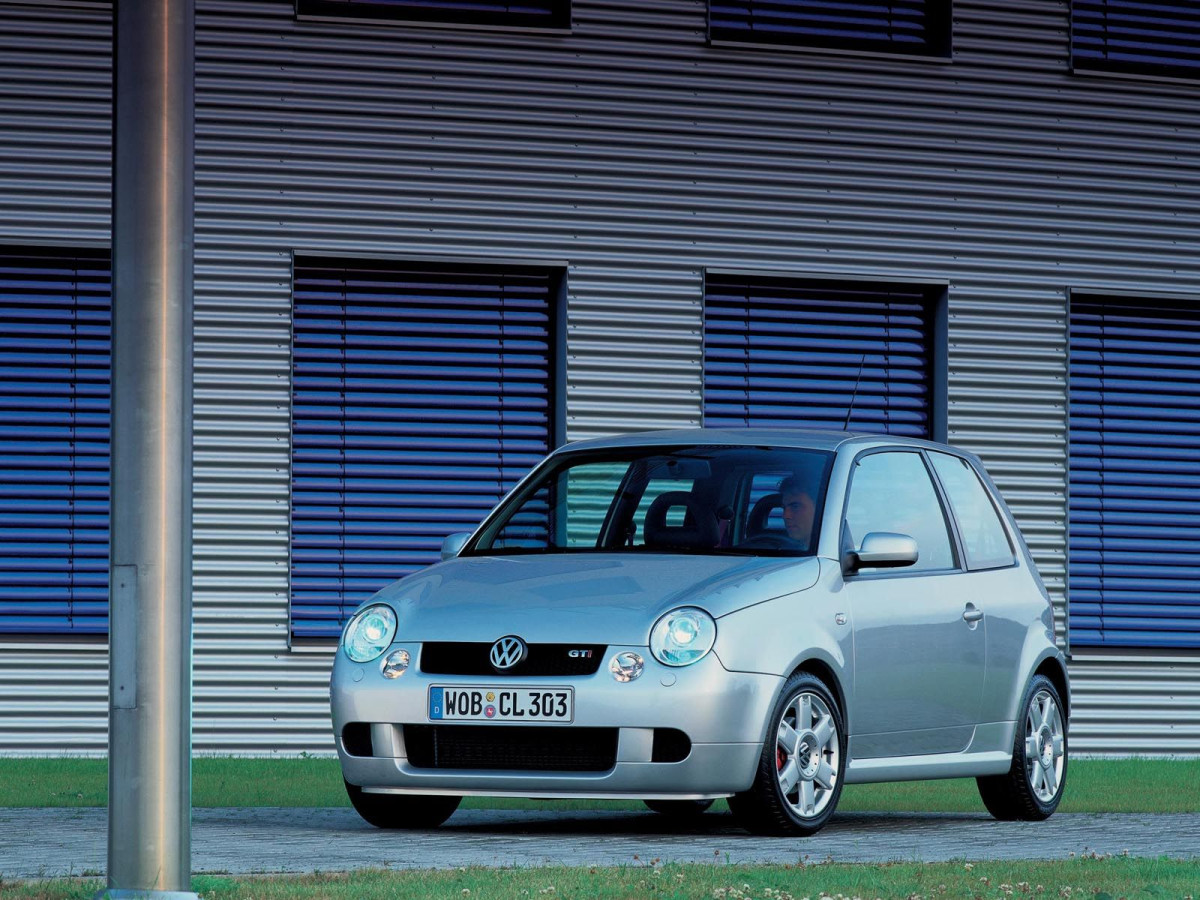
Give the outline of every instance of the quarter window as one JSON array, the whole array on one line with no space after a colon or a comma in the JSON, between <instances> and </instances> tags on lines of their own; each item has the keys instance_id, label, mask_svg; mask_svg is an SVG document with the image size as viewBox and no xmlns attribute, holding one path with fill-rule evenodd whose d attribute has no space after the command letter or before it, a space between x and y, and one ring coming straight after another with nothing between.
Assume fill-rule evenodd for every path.
<instances>
[{"instance_id":1,"label":"quarter window","mask_svg":"<svg viewBox=\"0 0 1200 900\"><path fill-rule=\"evenodd\" d=\"M975 472L964 459L935 452L930 454L935 470L946 491L961 533L968 568L977 570L1011 565L1014 559L1012 548L993 504Z\"/></svg>"},{"instance_id":2,"label":"quarter window","mask_svg":"<svg viewBox=\"0 0 1200 900\"><path fill-rule=\"evenodd\" d=\"M858 547L867 533L888 532L908 535L916 540L920 559L913 565L900 571L906 572L954 568L955 563L946 520L928 472L919 454L912 452L886 452L867 455L858 460L854 471L845 515L846 541L853 547ZM864 574L879 570L863 569Z\"/></svg>"}]
</instances>

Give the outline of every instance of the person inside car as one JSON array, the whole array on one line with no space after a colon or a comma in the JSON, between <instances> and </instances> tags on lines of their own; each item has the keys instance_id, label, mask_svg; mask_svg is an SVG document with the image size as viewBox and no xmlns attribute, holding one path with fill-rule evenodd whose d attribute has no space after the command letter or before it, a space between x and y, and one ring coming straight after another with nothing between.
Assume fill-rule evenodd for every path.
<instances>
[{"instance_id":1,"label":"person inside car","mask_svg":"<svg viewBox=\"0 0 1200 900\"><path fill-rule=\"evenodd\" d=\"M802 549L807 550L811 539L815 512L815 502L803 483L795 476L790 476L781 480L779 492L781 496L782 514L787 538Z\"/></svg>"}]
</instances>

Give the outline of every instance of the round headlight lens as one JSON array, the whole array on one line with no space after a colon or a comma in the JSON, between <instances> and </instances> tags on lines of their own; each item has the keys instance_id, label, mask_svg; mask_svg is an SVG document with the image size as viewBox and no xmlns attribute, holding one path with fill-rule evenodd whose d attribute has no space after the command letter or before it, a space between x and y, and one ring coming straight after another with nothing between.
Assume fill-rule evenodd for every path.
<instances>
[{"instance_id":1,"label":"round headlight lens","mask_svg":"<svg viewBox=\"0 0 1200 900\"><path fill-rule=\"evenodd\" d=\"M658 661L670 666L684 666L692 664L703 658L712 649L716 635L716 625L712 617L705 611L695 607L686 607L671 611L661 617L652 629L650 643L651 652Z\"/></svg>"},{"instance_id":2,"label":"round headlight lens","mask_svg":"<svg viewBox=\"0 0 1200 900\"><path fill-rule=\"evenodd\" d=\"M396 632L396 616L390 607L385 605L376 605L364 609L350 620L344 633L343 644L346 654L351 660L361 663L368 662L380 656L392 642Z\"/></svg>"}]
</instances>

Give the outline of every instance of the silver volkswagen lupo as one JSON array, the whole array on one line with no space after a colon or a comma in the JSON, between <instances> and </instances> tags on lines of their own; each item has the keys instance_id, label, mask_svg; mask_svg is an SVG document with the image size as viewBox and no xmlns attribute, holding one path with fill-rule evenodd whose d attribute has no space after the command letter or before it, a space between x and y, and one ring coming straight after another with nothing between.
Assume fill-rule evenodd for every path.
<instances>
[{"instance_id":1,"label":"silver volkswagen lupo","mask_svg":"<svg viewBox=\"0 0 1200 900\"><path fill-rule=\"evenodd\" d=\"M845 783L974 776L986 808L1000 819L1044 819L1057 808L1066 781L1069 696L1064 656L1055 646L1051 603L1017 527L976 457L942 444L881 436L774 430L691 430L579 442L553 453L510 493L473 534L447 537L441 562L380 590L347 624L331 678L332 715L341 765L352 803L366 821L384 828L437 826L453 812L463 795L638 799L669 816L695 815L723 796L746 829L769 834L811 835L829 820Z\"/></svg>"}]
</instances>

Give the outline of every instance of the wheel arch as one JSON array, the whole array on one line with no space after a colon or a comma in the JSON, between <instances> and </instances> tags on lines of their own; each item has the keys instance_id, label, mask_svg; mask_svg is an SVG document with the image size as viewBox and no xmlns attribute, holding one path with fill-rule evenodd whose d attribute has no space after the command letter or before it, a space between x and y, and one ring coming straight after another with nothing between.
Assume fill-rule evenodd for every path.
<instances>
[{"instance_id":1,"label":"wheel arch","mask_svg":"<svg viewBox=\"0 0 1200 900\"><path fill-rule=\"evenodd\" d=\"M844 730L847 736L850 732L850 713L846 699L846 694L843 688L840 677L832 664L818 656L811 656L796 664L783 683L799 672L804 672L813 675L823 681L833 693L842 717Z\"/></svg>"},{"instance_id":2,"label":"wheel arch","mask_svg":"<svg viewBox=\"0 0 1200 900\"><path fill-rule=\"evenodd\" d=\"M1050 680L1059 694L1064 708L1064 715L1069 721L1071 709L1071 701L1069 687L1069 680L1064 662L1055 656L1048 656L1039 663L1033 674L1038 675L1043 675Z\"/></svg>"}]
</instances>

